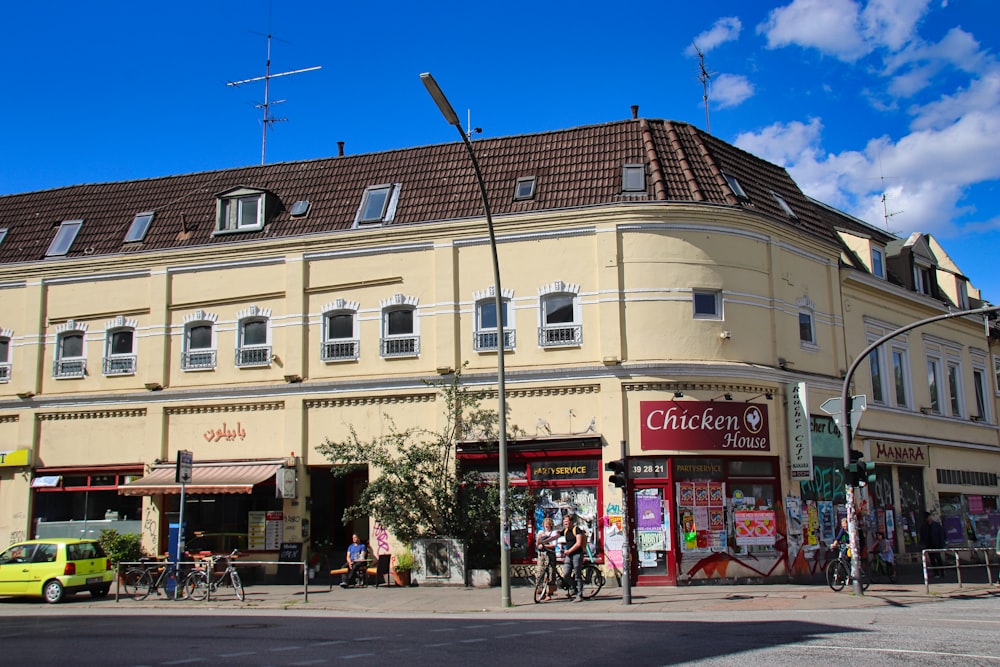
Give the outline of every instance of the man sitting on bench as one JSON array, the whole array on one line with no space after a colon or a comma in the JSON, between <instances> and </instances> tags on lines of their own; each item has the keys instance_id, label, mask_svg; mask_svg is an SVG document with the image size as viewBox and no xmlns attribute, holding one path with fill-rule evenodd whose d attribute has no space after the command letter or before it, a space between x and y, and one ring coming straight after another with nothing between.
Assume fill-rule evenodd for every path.
<instances>
[{"instance_id":1,"label":"man sitting on bench","mask_svg":"<svg viewBox=\"0 0 1000 667\"><path fill-rule=\"evenodd\" d=\"M366 545L362 542L357 534L352 534L352 542L347 549L346 564L347 572L342 575L342 580L340 586L344 588L364 581L367 565Z\"/></svg>"}]
</instances>

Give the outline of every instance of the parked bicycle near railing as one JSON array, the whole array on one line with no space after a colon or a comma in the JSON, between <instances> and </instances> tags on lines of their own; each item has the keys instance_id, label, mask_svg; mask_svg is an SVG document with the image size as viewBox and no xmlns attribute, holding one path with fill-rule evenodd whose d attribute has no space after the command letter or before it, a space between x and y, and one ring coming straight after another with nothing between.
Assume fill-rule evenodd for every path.
<instances>
[{"instance_id":1,"label":"parked bicycle near railing","mask_svg":"<svg viewBox=\"0 0 1000 667\"><path fill-rule=\"evenodd\" d=\"M187 596L194 600L199 601L206 599L221 586L231 586L240 602L245 599L245 592L239 575L232 561L238 556L238 550L234 549L228 556L210 556L204 560L205 565L194 570L188 575L185 584ZM224 561L225 567L216 579L212 577L220 561Z\"/></svg>"},{"instance_id":2,"label":"parked bicycle near railing","mask_svg":"<svg viewBox=\"0 0 1000 667\"><path fill-rule=\"evenodd\" d=\"M143 565L131 567L125 571L122 581L126 595L136 600L144 600L152 593L181 600L186 594L186 583L191 570L183 567L179 568L174 563L150 559L142 559ZM172 579L173 587L169 586Z\"/></svg>"}]
</instances>

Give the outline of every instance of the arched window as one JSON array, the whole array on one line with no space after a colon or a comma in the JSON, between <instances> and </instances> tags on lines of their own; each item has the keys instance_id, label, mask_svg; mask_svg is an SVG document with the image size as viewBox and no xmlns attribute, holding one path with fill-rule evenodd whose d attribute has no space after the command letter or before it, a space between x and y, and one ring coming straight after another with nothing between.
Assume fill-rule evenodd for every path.
<instances>
[{"instance_id":1,"label":"arched window","mask_svg":"<svg viewBox=\"0 0 1000 667\"><path fill-rule=\"evenodd\" d=\"M360 345L357 314L360 304L338 299L324 307L323 322L323 337L321 351L321 360L325 362L350 361L359 359Z\"/></svg>"},{"instance_id":2,"label":"arched window","mask_svg":"<svg viewBox=\"0 0 1000 667\"><path fill-rule=\"evenodd\" d=\"M85 336L87 328L86 324L70 320L57 327L57 339L53 369L53 377L58 379L73 378L83 378L86 374Z\"/></svg>"},{"instance_id":3,"label":"arched window","mask_svg":"<svg viewBox=\"0 0 1000 667\"><path fill-rule=\"evenodd\" d=\"M380 348L380 355L385 358L418 356L420 351L420 337L418 331L418 322L416 313L417 299L413 297L405 297L401 294L397 294L390 298L382 301L382 334Z\"/></svg>"},{"instance_id":4,"label":"arched window","mask_svg":"<svg viewBox=\"0 0 1000 667\"><path fill-rule=\"evenodd\" d=\"M195 371L214 370L217 362L217 356L215 334L215 323L217 319L217 315L200 310L185 317L184 339L181 366L183 371Z\"/></svg>"},{"instance_id":5,"label":"arched window","mask_svg":"<svg viewBox=\"0 0 1000 667\"><path fill-rule=\"evenodd\" d=\"M10 329L0 329L0 383L5 383L10 381L12 368L11 363L11 340L13 333Z\"/></svg>"},{"instance_id":6,"label":"arched window","mask_svg":"<svg viewBox=\"0 0 1000 667\"><path fill-rule=\"evenodd\" d=\"M270 366L272 357L272 349L270 343L270 329L269 325L270 309L259 309L256 305L238 313L238 336L235 365L240 368Z\"/></svg>"},{"instance_id":7,"label":"arched window","mask_svg":"<svg viewBox=\"0 0 1000 667\"><path fill-rule=\"evenodd\" d=\"M475 312L474 351L496 351L498 347L498 320L494 287L475 293ZM503 332L504 350L513 350L516 342L511 303L513 296L513 290L503 290L501 302L501 325Z\"/></svg>"},{"instance_id":8,"label":"arched window","mask_svg":"<svg viewBox=\"0 0 1000 667\"><path fill-rule=\"evenodd\" d=\"M579 286L556 281L539 289L540 308L539 347L577 347L582 345L582 327L578 294Z\"/></svg>"},{"instance_id":9,"label":"arched window","mask_svg":"<svg viewBox=\"0 0 1000 667\"><path fill-rule=\"evenodd\" d=\"M103 362L103 372L105 376L132 375L136 373L135 330L137 326L137 322L133 320L128 320L120 316L106 324L105 351Z\"/></svg>"}]
</instances>

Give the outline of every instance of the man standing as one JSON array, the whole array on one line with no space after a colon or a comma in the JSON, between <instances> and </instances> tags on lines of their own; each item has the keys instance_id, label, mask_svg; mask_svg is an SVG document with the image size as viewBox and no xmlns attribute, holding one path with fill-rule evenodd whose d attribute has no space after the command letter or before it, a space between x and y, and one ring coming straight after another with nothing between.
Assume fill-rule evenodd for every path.
<instances>
[{"instance_id":1,"label":"man standing","mask_svg":"<svg viewBox=\"0 0 1000 667\"><path fill-rule=\"evenodd\" d=\"M585 548L585 538L586 534L584 530L575 525L575 516L566 514L563 518L563 527L562 536L565 542L564 560L565 564L564 579L568 580L572 572L575 585L575 592L574 603L583 601L582 561Z\"/></svg>"},{"instance_id":2,"label":"man standing","mask_svg":"<svg viewBox=\"0 0 1000 667\"><path fill-rule=\"evenodd\" d=\"M940 523L934 519L932 512L929 511L925 513L925 524L921 527L920 534L920 539L924 549L935 550L945 548L945 540L943 528ZM943 574L940 569L943 567L943 561L940 553L936 551L932 551L929 555L930 564L933 578L941 578Z\"/></svg>"}]
</instances>

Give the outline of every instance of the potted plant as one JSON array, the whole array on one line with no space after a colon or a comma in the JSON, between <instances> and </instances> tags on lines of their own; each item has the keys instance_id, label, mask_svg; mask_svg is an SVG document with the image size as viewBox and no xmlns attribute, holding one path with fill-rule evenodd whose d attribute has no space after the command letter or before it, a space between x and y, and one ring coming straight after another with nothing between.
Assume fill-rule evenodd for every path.
<instances>
[{"instance_id":1,"label":"potted plant","mask_svg":"<svg viewBox=\"0 0 1000 667\"><path fill-rule=\"evenodd\" d=\"M409 586L411 583L411 572L414 566L414 558L412 552L408 549L395 555L394 558L395 563L393 568L395 581L398 586Z\"/></svg>"}]
</instances>

